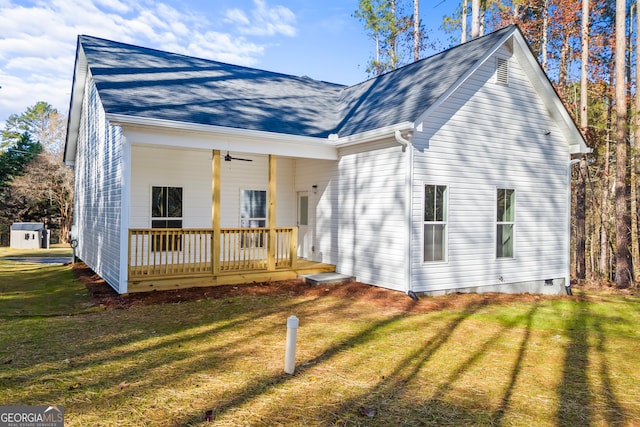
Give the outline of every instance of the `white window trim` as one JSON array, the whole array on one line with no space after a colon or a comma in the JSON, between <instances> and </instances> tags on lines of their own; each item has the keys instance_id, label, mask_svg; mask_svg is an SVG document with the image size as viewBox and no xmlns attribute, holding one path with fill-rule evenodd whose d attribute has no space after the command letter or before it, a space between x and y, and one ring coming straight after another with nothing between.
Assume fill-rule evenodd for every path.
<instances>
[{"instance_id":1,"label":"white window trim","mask_svg":"<svg viewBox=\"0 0 640 427\"><path fill-rule=\"evenodd\" d=\"M423 264L428 265L447 264L449 260L448 256L449 242L448 233L449 235L449 200L450 184L434 183L423 182L422 187L422 199L420 215L421 215L421 259ZM424 226L428 224L444 224L444 253L443 260L431 261L426 261L424 258L424 253L425 237ZM438 186L447 188L444 200L446 216L444 221L425 221L424 216L425 202L426 204L425 190L427 186Z\"/></svg>"},{"instance_id":2,"label":"white window trim","mask_svg":"<svg viewBox=\"0 0 640 427\"><path fill-rule=\"evenodd\" d=\"M517 208L518 192L515 187L509 186L502 186L500 187L496 186L494 190L494 216L493 214L494 222L494 239L493 250L494 258L498 261L508 261L515 260L517 257L517 218ZM512 190L515 196L513 210L514 213L512 222L501 222L497 221L498 190ZM513 254L511 257L498 257L497 252L498 237L497 226L502 224L512 224Z\"/></svg>"},{"instance_id":3,"label":"white window trim","mask_svg":"<svg viewBox=\"0 0 640 427\"><path fill-rule=\"evenodd\" d=\"M263 187L261 188L240 188L238 195L238 228L242 228L242 219L255 220L265 220L265 227L260 228L266 228L268 224L268 219L269 207L268 209L269 202L269 198L268 189ZM264 218L242 218L242 195L244 191L264 191L266 194L266 210Z\"/></svg>"},{"instance_id":4,"label":"white window trim","mask_svg":"<svg viewBox=\"0 0 640 427\"><path fill-rule=\"evenodd\" d=\"M149 187L147 208L148 210L149 228L153 228L153 220L158 219L163 220L170 219L170 217L157 217L153 217L153 210L152 206L153 202L153 187L160 187L167 188L169 187L178 188L182 189L182 217L171 217L173 219L182 221L182 228L185 228L184 224L185 220L184 215L185 210L186 190L185 186L181 185L171 184L150 184Z\"/></svg>"}]
</instances>

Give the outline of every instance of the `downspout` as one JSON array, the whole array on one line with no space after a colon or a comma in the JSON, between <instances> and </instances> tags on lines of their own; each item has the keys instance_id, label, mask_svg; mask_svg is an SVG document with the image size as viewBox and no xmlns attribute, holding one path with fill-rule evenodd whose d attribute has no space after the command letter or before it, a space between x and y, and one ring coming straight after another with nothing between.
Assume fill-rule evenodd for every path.
<instances>
[{"instance_id":1,"label":"downspout","mask_svg":"<svg viewBox=\"0 0 640 427\"><path fill-rule=\"evenodd\" d=\"M402 135L400 130L396 130L395 133L395 138L397 142L401 145L402 145L402 151L405 152L407 147L410 145L410 141L404 138Z\"/></svg>"},{"instance_id":2,"label":"downspout","mask_svg":"<svg viewBox=\"0 0 640 427\"><path fill-rule=\"evenodd\" d=\"M581 159L570 159L567 169L567 215L566 219L568 228L567 233L565 237L566 241L567 255L567 263L565 277L565 288L568 295L572 295L570 278L571 252L571 207L572 201L571 182L571 178L572 166L580 162Z\"/></svg>"},{"instance_id":3,"label":"downspout","mask_svg":"<svg viewBox=\"0 0 640 427\"><path fill-rule=\"evenodd\" d=\"M132 149L131 144L121 129L122 149L121 164L121 182L122 186L120 204L121 202L120 241L120 264L118 290L119 294L124 294L128 293L128 269L130 260L129 253L129 229L131 222L131 177Z\"/></svg>"},{"instance_id":4,"label":"downspout","mask_svg":"<svg viewBox=\"0 0 640 427\"><path fill-rule=\"evenodd\" d=\"M396 141L402 146L402 151L406 152L407 147L410 147L409 153L406 157L405 172L405 239L404 237L405 246L404 250L405 256L404 272L406 285L406 292L412 299L417 300L418 298L413 289L412 283L411 268L412 259L411 254L412 218L412 198L413 168L413 151L410 141L402 136L401 131L397 130L394 133Z\"/></svg>"}]
</instances>

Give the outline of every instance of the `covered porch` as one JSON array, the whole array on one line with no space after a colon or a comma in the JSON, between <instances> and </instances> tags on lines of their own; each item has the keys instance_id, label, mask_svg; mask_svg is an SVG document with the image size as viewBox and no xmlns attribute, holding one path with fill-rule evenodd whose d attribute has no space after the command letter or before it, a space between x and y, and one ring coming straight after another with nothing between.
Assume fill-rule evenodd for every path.
<instances>
[{"instance_id":1,"label":"covered porch","mask_svg":"<svg viewBox=\"0 0 640 427\"><path fill-rule=\"evenodd\" d=\"M211 166L211 228L205 228L129 228L127 242L128 247L127 262L128 293L191 287L291 279L301 275L335 271L335 266L298 258L298 226L283 227L276 225L277 193L277 160L275 155L268 155L268 185L266 189L266 217L261 226L229 228L221 226L221 212L224 216L221 200L222 187L221 176L221 150L213 150Z\"/></svg>"},{"instance_id":2,"label":"covered porch","mask_svg":"<svg viewBox=\"0 0 640 427\"><path fill-rule=\"evenodd\" d=\"M291 279L301 275L335 271L336 266L297 258L297 227L268 229L264 228L246 228L220 229L218 233L211 229L129 229L128 275L129 281L129 292L143 292L153 290L163 290L190 287Z\"/></svg>"}]
</instances>

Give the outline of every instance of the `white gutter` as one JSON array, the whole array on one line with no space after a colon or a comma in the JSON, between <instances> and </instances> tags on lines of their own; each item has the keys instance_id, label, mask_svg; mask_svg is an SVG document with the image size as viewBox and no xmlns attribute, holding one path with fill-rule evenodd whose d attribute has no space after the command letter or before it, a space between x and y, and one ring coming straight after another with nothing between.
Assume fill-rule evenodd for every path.
<instances>
[{"instance_id":1,"label":"white gutter","mask_svg":"<svg viewBox=\"0 0 640 427\"><path fill-rule=\"evenodd\" d=\"M344 137L335 138L337 136L333 134L329 136L329 141L334 141L336 147L341 148L381 139L388 138L394 135L396 131L412 131L416 130L415 126L413 122L406 121L396 124Z\"/></svg>"},{"instance_id":2,"label":"white gutter","mask_svg":"<svg viewBox=\"0 0 640 427\"><path fill-rule=\"evenodd\" d=\"M317 144L330 145L327 138L313 137L295 135L246 129L194 123L170 120L142 117L117 114L108 113L104 116L112 125L121 126L130 126L160 128L179 131L188 131L210 133L214 133L229 136L234 136L244 138L299 142L312 142Z\"/></svg>"}]
</instances>

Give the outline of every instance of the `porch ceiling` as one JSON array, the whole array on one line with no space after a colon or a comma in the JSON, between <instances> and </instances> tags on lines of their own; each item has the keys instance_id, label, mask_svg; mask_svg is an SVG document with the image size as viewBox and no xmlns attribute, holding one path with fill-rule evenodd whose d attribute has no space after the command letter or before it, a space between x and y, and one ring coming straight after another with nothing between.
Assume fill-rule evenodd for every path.
<instances>
[{"instance_id":1,"label":"porch ceiling","mask_svg":"<svg viewBox=\"0 0 640 427\"><path fill-rule=\"evenodd\" d=\"M148 119L140 121L130 117L121 117L110 115L109 119L113 124L121 126L125 137L129 143L170 147L243 152L248 153L328 160L336 160L338 156L338 151L334 143L325 138L305 137L290 135L206 125L201 125L178 122L170 122L162 120L152 120L152 124Z\"/></svg>"}]
</instances>

